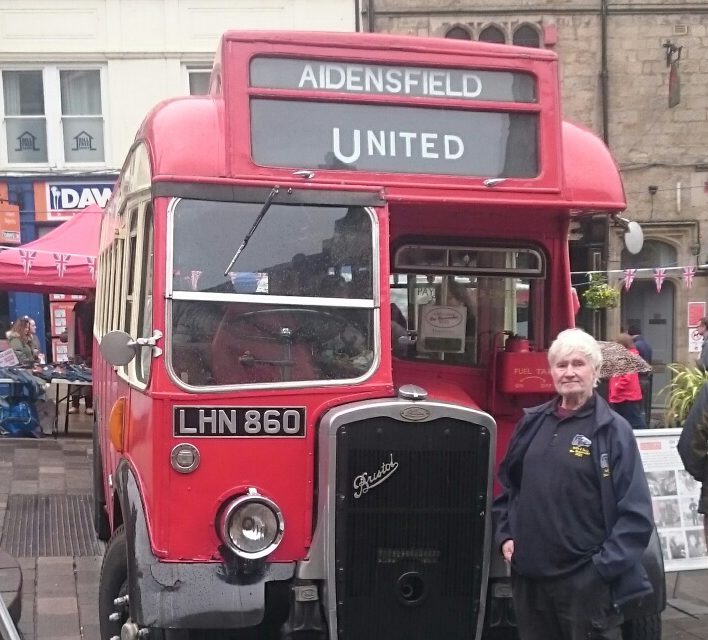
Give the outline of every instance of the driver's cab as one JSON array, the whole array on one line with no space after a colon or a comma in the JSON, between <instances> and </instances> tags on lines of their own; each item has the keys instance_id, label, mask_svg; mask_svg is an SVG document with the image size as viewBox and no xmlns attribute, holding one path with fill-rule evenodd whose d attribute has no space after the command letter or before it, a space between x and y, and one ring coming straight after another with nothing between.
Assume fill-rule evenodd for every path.
<instances>
[{"instance_id":1,"label":"driver's cab","mask_svg":"<svg viewBox=\"0 0 708 640\"><path fill-rule=\"evenodd\" d=\"M405 368L405 362L437 367L448 365L480 370L492 368L492 360L505 337L511 334L524 338L537 345L544 345L543 324L545 261L542 250L533 246L501 246L486 242L435 243L432 239L422 243L403 243L393 252L390 288L393 327L392 336L394 368Z\"/></svg>"},{"instance_id":2,"label":"driver's cab","mask_svg":"<svg viewBox=\"0 0 708 640\"><path fill-rule=\"evenodd\" d=\"M168 368L176 384L187 389L241 385L305 385L331 381L358 381L373 371L378 339L374 331L374 310L377 305L375 252L377 227L373 211L361 206L315 205L273 202L259 219L260 204L249 202L222 202L180 199L173 202L168 214L172 233L168 240L172 268L170 317L171 335Z\"/></svg>"}]
</instances>

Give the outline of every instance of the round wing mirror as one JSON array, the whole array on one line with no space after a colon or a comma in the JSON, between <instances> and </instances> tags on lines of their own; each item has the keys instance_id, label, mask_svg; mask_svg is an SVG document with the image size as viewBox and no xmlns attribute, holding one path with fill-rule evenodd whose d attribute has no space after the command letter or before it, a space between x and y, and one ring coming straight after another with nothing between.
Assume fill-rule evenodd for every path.
<instances>
[{"instance_id":1,"label":"round wing mirror","mask_svg":"<svg viewBox=\"0 0 708 640\"><path fill-rule=\"evenodd\" d=\"M638 254L642 249L644 240L643 231L639 223L633 221L629 221L624 235L624 243L627 250L632 254Z\"/></svg>"},{"instance_id":2,"label":"round wing mirror","mask_svg":"<svg viewBox=\"0 0 708 640\"><path fill-rule=\"evenodd\" d=\"M100 350L103 357L113 365L120 366L128 364L136 355L136 347L135 343L129 334L125 332L116 330L110 332L103 337L100 344Z\"/></svg>"}]
</instances>

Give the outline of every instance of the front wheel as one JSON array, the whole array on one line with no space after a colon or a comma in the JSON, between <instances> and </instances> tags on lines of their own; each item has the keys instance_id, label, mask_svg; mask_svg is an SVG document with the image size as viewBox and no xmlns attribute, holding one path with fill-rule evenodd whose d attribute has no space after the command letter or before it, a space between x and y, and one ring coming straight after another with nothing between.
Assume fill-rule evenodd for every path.
<instances>
[{"instance_id":1,"label":"front wheel","mask_svg":"<svg viewBox=\"0 0 708 640\"><path fill-rule=\"evenodd\" d=\"M125 623L130 621L130 605L116 605L114 601L128 595L128 581L127 540L124 526L120 525L111 538L105 553L100 574L98 602L99 610L100 640L109 640L115 637L121 637L121 629ZM152 629L149 636L151 640L164 640L163 632ZM115 613L119 613L116 620L111 620L110 616Z\"/></svg>"},{"instance_id":2,"label":"front wheel","mask_svg":"<svg viewBox=\"0 0 708 640\"><path fill-rule=\"evenodd\" d=\"M627 622L622 625L622 634L623 640L661 640L661 633L662 627L660 614L652 614L645 616L636 618Z\"/></svg>"},{"instance_id":3,"label":"front wheel","mask_svg":"<svg viewBox=\"0 0 708 640\"><path fill-rule=\"evenodd\" d=\"M124 526L120 526L111 538L106 550L102 565L99 584L99 619L101 640L109 640L113 637L119 636L122 625L127 619L127 610L118 608L114 603L114 599L125 596L128 592L127 543ZM109 616L117 611L120 615L120 619L116 621L109 620Z\"/></svg>"}]
</instances>

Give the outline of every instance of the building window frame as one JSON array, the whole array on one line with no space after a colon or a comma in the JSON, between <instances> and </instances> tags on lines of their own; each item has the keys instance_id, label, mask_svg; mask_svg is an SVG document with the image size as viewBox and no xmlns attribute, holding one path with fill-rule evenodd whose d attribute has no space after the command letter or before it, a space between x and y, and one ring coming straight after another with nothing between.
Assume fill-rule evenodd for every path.
<instances>
[{"instance_id":1,"label":"building window frame","mask_svg":"<svg viewBox=\"0 0 708 640\"><path fill-rule=\"evenodd\" d=\"M444 37L448 39L454 39L466 41L470 41L473 40L473 35L469 27L459 23L456 23L449 26L445 29Z\"/></svg>"},{"instance_id":2,"label":"building window frame","mask_svg":"<svg viewBox=\"0 0 708 640\"><path fill-rule=\"evenodd\" d=\"M482 42L486 42L494 44L507 44L509 42L506 29L502 25L492 22L484 25L480 28L478 37L477 39ZM499 35L504 40L500 41L494 39L490 40L485 38L485 33L494 33Z\"/></svg>"},{"instance_id":3,"label":"building window frame","mask_svg":"<svg viewBox=\"0 0 708 640\"><path fill-rule=\"evenodd\" d=\"M542 34L538 26L529 22L522 22L513 29L512 38L512 44L516 46L523 46L533 48L543 48L543 41ZM524 32L531 32L536 36L533 44L521 42L522 43L517 42L517 38L520 34L524 35Z\"/></svg>"},{"instance_id":4,"label":"building window frame","mask_svg":"<svg viewBox=\"0 0 708 640\"><path fill-rule=\"evenodd\" d=\"M212 70L212 65L209 63L195 63L191 64L186 64L182 65L184 81L184 85L187 95L206 95L206 93L193 92L192 77L195 76L207 76L207 93L209 88L209 80Z\"/></svg>"},{"instance_id":5,"label":"building window frame","mask_svg":"<svg viewBox=\"0 0 708 640\"><path fill-rule=\"evenodd\" d=\"M105 65L95 64L59 63L38 65L7 64L0 66L0 117L2 121L1 135L7 141L7 117L5 111L5 99L4 72L42 71L42 90L44 101L44 112L47 152L47 161L35 162L21 162L11 161L9 157L7 143L0 144L0 167L7 169L37 170L46 169L86 169L106 168L110 155L108 129L106 71ZM99 72L100 114L88 114L84 116L75 114L64 114L62 107L61 80L62 73L72 71L95 71ZM79 162L69 161L65 158L64 121L78 117L100 119L102 127L103 160L97 161Z\"/></svg>"}]
</instances>

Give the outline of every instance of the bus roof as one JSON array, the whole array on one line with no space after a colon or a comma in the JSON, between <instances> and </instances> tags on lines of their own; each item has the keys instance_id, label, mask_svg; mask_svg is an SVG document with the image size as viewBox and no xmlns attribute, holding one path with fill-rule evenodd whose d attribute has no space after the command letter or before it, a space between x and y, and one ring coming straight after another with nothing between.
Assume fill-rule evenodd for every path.
<instances>
[{"instance_id":1,"label":"bus roof","mask_svg":"<svg viewBox=\"0 0 708 640\"><path fill-rule=\"evenodd\" d=\"M223 36L213 69L210 96L181 98L161 103L147 116L137 137L147 143L154 182L202 182L305 186L312 189L376 189L391 201L487 202L499 206L539 206L576 212L621 211L626 205L619 171L606 145L589 130L561 120L556 53L544 50L476 42L379 34L231 31ZM319 129L336 132L335 141L339 143L340 123L350 123L335 159ZM472 153L467 165L456 162L464 145Z\"/></svg>"}]
</instances>

